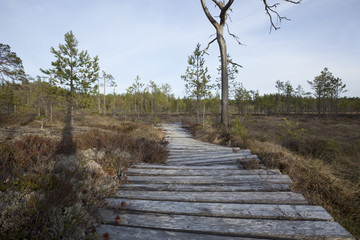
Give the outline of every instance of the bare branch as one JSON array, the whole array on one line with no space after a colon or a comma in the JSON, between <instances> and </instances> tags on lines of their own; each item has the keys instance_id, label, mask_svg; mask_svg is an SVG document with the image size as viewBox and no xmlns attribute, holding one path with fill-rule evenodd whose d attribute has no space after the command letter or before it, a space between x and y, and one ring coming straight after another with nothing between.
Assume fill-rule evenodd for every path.
<instances>
[{"instance_id":1,"label":"bare branch","mask_svg":"<svg viewBox=\"0 0 360 240\"><path fill-rule=\"evenodd\" d=\"M215 33L211 35L208 37L210 38L216 35L216 33Z\"/></svg>"},{"instance_id":2,"label":"bare branch","mask_svg":"<svg viewBox=\"0 0 360 240\"><path fill-rule=\"evenodd\" d=\"M204 12L208 19L215 28L217 29L219 28L219 24L217 22L210 13L205 3L205 0L200 0L201 2L202 7Z\"/></svg>"},{"instance_id":3,"label":"bare branch","mask_svg":"<svg viewBox=\"0 0 360 240\"><path fill-rule=\"evenodd\" d=\"M302 0L292 1L294 0L284 0L284 1L295 4L300 4Z\"/></svg>"},{"instance_id":4,"label":"bare branch","mask_svg":"<svg viewBox=\"0 0 360 240\"><path fill-rule=\"evenodd\" d=\"M226 24L227 30L229 35L231 36L236 40L239 45L243 45L242 44L239 39L239 37L232 33L231 33L228 25L226 22L225 26Z\"/></svg>"},{"instance_id":5,"label":"bare branch","mask_svg":"<svg viewBox=\"0 0 360 240\"><path fill-rule=\"evenodd\" d=\"M231 23L232 21L232 19L230 15L228 14L226 14L226 18L230 20ZM230 8L229 10L231 10Z\"/></svg>"},{"instance_id":6,"label":"bare branch","mask_svg":"<svg viewBox=\"0 0 360 240\"><path fill-rule=\"evenodd\" d=\"M202 52L208 55L207 51L212 43L216 40L218 39L216 38L214 38L214 39L210 41L205 49L200 52Z\"/></svg>"},{"instance_id":7,"label":"bare branch","mask_svg":"<svg viewBox=\"0 0 360 240\"><path fill-rule=\"evenodd\" d=\"M272 29L277 30L281 28L276 25L278 24L282 22L282 20L285 20L290 21L290 19L285 17L283 17L275 10L280 3L276 3L272 5L267 4L267 0L263 0L263 1L265 8L266 13L269 17L270 21L270 34ZM295 4L299 4L302 0L296 0L298 1L290 0L284 0L284 1ZM274 18L274 16L276 18L277 22L275 25Z\"/></svg>"},{"instance_id":8,"label":"bare branch","mask_svg":"<svg viewBox=\"0 0 360 240\"><path fill-rule=\"evenodd\" d=\"M229 0L227 4L222 8L221 7L220 20L220 25L224 25L226 20L226 15L227 11L230 7L233 4L234 0Z\"/></svg>"},{"instance_id":9,"label":"bare branch","mask_svg":"<svg viewBox=\"0 0 360 240\"><path fill-rule=\"evenodd\" d=\"M218 7L221 9L222 9L223 5L223 3L216 0L212 0L216 5Z\"/></svg>"},{"instance_id":10,"label":"bare branch","mask_svg":"<svg viewBox=\"0 0 360 240\"><path fill-rule=\"evenodd\" d=\"M241 68L243 68L243 66L233 62L231 62L233 61L228 58L227 59L227 62L233 65L235 65Z\"/></svg>"}]
</instances>

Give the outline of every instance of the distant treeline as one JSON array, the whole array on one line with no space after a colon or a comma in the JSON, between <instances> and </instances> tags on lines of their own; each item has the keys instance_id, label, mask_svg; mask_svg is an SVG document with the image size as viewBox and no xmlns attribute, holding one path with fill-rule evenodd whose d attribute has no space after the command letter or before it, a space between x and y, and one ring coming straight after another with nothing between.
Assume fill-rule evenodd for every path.
<instances>
[{"instance_id":1,"label":"distant treeline","mask_svg":"<svg viewBox=\"0 0 360 240\"><path fill-rule=\"evenodd\" d=\"M178 98L171 93L171 87L167 83L160 86L151 81L146 87L144 84L137 86L135 82L126 92L121 94L113 93L104 95L97 92L77 92L74 97L74 106L75 110L85 110L90 113L97 114L129 115L144 114L150 114L154 115L162 113L194 113L196 110L196 99L189 97ZM249 91L249 95L245 98L241 98L236 94L234 99L230 100L230 114L262 114L266 115L277 114L317 114L335 116L341 113L360 113L360 97L355 97L350 98L344 97L333 99L327 97L321 98L320 109L318 99L308 95L304 96L300 96L296 94L286 95L281 93L267 94L261 95L256 91ZM35 79L24 79L20 82L8 82L2 81L0 85L0 112L4 115L11 115L20 117L26 115L31 115L35 117L48 119L50 121L54 121L54 116L58 117L66 113L68 101L67 98L69 91L62 87L53 85L41 78ZM202 109L202 114L216 114L220 113L220 99L219 95L213 95L201 100Z\"/></svg>"},{"instance_id":2,"label":"distant treeline","mask_svg":"<svg viewBox=\"0 0 360 240\"><path fill-rule=\"evenodd\" d=\"M54 54L55 61L51 62L52 68L39 70L45 75L34 78L26 74L20 58L11 50L9 45L0 43L0 113L2 118L7 117L18 119L37 119L52 121L63 117L67 114L73 120L73 110L82 110L94 114L105 114L120 115L125 118L130 115L150 114L154 116L161 113L196 113L196 122L200 124L200 117L204 124L205 114L219 114L221 110L221 101L219 92L221 91L221 79L217 78L216 83L209 82L211 78L205 65L204 53L200 49L199 43L194 52L188 59L188 66L184 75L178 77L183 78L187 96L180 98L173 95L169 84L158 85L153 80L146 84L142 82L140 76L136 76L132 85L123 94L115 93L116 82L113 76L102 70L100 75L99 59L97 55L92 59L87 51L79 51L77 47L78 43L73 33L70 31L65 34L65 44L59 44L59 51L52 47L50 52ZM266 115L275 114L313 114L336 117L340 113L360 113L360 97L349 98L339 96L346 91L346 86L340 78L336 77L326 68L312 81L308 81L313 92L305 92L300 85L294 89L290 82L283 82L278 79L275 83L276 93L260 95L259 91L248 90L240 83L235 81L238 71L236 65L228 65L229 81L229 114L262 114ZM221 66L217 69L220 73ZM230 54L227 59L231 59Z\"/></svg>"}]
</instances>

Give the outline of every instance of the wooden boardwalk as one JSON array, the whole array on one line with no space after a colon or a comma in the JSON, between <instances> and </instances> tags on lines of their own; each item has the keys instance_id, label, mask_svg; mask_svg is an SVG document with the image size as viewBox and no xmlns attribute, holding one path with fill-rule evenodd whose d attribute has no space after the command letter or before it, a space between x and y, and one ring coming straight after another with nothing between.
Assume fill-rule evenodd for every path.
<instances>
[{"instance_id":1,"label":"wooden boardwalk","mask_svg":"<svg viewBox=\"0 0 360 240\"><path fill-rule=\"evenodd\" d=\"M129 184L122 184L116 195L112 198L107 199L107 208L98 209L102 219L102 223L97 225L96 229L101 239L104 233L108 233L110 239L202 239L206 240L221 239L354 239L342 226L335 222L331 216L321 207L308 205L307 201L301 194L290 191L290 187L292 183L288 176L282 174L277 170L266 170L259 159L248 150L235 149L202 142L194 139L180 127L175 125L162 125L168 133L169 147L170 154L166 165L139 164L130 169L127 173ZM247 161L259 161L259 169L245 170L243 164Z\"/></svg>"}]
</instances>

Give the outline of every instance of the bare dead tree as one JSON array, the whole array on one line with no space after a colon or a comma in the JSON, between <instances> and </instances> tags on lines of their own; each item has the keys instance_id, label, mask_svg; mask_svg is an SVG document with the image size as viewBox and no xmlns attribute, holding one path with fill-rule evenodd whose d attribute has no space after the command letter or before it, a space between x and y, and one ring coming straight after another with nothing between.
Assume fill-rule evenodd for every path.
<instances>
[{"instance_id":1,"label":"bare dead tree","mask_svg":"<svg viewBox=\"0 0 360 240\"><path fill-rule=\"evenodd\" d=\"M231 33L227 24L226 20L231 18L228 12L233 10L231 10L231 6L235 0L211 0L220 11L219 18L217 22L210 12L206 5L205 0L200 0L203 9L206 16L210 22L216 30L216 37L209 42L205 51L204 49L205 53L213 42L217 41L219 46L221 62L221 88L222 86L221 95L221 124L227 128L229 121L229 103L228 99L229 95L228 85L228 81L227 62L241 67L241 65L232 62L227 59L227 49L226 42L224 38L224 26L226 26L227 33L231 36L240 44L239 37ZM278 13L276 9L280 3L268 4L269 0L262 0L264 4L266 14L269 16L270 24L270 32L272 29L277 30L281 28L277 25L283 20L290 20L287 18L282 16ZM283 1L295 4L299 4L302 0L283 0Z\"/></svg>"}]
</instances>

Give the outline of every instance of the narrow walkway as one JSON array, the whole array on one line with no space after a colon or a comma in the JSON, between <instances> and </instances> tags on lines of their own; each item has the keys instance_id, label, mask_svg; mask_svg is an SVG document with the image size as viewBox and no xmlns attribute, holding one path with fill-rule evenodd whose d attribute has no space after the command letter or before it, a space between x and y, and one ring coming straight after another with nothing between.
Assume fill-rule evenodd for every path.
<instances>
[{"instance_id":1,"label":"narrow walkway","mask_svg":"<svg viewBox=\"0 0 360 240\"><path fill-rule=\"evenodd\" d=\"M234 149L203 142L194 139L178 125L162 125L168 133L170 155L166 165L141 164L129 169L127 173L129 184L122 184L116 196L107 200L107 207L99 210L103 222L96 227L101 239L103 234L108 233L109 239L220 239L354 239L344 228L334 221L332 217L321 207L308 205L307 201L301 194L292 192L289 187L292 183L288 176L282 174L277 170L266 170L259 159L248 150ZM256 167L257 169L246 170L243 165Z\"/></svg>"}]
</instances>

